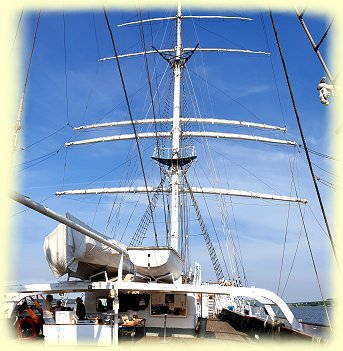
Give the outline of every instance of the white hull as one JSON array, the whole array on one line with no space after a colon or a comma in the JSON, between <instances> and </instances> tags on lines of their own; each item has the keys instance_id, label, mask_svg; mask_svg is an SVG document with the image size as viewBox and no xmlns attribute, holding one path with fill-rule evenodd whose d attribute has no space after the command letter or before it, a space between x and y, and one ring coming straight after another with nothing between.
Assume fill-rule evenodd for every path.
<instances>
[{"instance_id":1,"label":"white hull","mask_svg":"<svg viewBox=\"0 0 343 351\"><path fill-rule=\"evenodd\" d=\"M176 280L180 278L182 272L183 264L182 260L175 250L169 247L129 247L127 248L130 260L133 264L137 273L155 279L171 282L173 279Z\"/></svg>"}]
</instances>

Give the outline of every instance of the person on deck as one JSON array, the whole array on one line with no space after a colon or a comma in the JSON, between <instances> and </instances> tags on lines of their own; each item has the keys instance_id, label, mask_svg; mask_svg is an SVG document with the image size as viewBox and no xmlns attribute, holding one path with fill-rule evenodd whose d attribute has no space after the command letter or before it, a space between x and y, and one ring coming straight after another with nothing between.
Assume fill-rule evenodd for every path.
<instances>
[{"instance_id":1,"label":"person on deck","mask_svg":"<svg viewBox=\"0 0 343 351\"><path fill-rule=\"evenodd\" d=\"M55 323L54 316L54 310L51 303L53 299L53 296L50 294L48 294L44 300L42 306L44 323L47 324L53 324Z\"/></svg>"},{"instance_id":2,"label":"person on deck","mask_svg":"<svg viewBox=\"0 0 343 351\"><path fill-rule=\"evenodd\" d=\"M79 297L77 297L76 300L77 305L76 308L76 314L79 320L80 319L85 319L86 313L85 305L83 303L82 299Z\"/></svg>"},{"instance_id":3,"label":"person on deck","mask_svg":"<svg viewBox=\"0 0 343 351\"><path fill-rule=\"evenodd\" d=\"M56 306L52 309L54 309L54 317L56 321L56 312L58 311L62 311L63 309L62 305L62 301L60 300L59 299L56 303Z\"/></svg>"},{"instance_id":4,"label":"person on deck","mask_svg":"<svg viewBox=\"0 0 343 351\"><path fill-rule=\"evenodd\" d=\"M59 299L56 303L56 305L54 309L56 311L62 311L63 307L62 306L62 301L60 300Z\"/></svg>"},{"instance_id":5,"label":"person on deck","mask_svg":"<svg viewBox=\"0 0 343 351\"><path fill-rule=\"evenodd\" d=\"M106 309L101 300L98 300L97 307L97 311L100 312L106 312Z\"/></svg>"}]
</instances>

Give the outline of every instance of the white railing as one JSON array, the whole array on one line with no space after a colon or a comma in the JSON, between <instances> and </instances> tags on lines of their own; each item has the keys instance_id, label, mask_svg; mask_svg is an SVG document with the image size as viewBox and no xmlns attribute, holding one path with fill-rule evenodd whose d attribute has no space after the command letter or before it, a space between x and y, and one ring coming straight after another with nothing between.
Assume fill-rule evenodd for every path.
<instances>
[{"instance_id":1,"label":"white railing","mask_svg":"<svg viewBox=\"0 0 343 351\"><path fill-rule=\"evenodd\" d=\"M172 148L156 147L155 148L153 153L153 157L158 158L168 159L172 159L174 155L174 152ZM196 153L195 146L193 145L189 145L191 146L180 147L178 151L178 158L180 159L185 158L196 157Z\"/></svg>"}]
</instances>

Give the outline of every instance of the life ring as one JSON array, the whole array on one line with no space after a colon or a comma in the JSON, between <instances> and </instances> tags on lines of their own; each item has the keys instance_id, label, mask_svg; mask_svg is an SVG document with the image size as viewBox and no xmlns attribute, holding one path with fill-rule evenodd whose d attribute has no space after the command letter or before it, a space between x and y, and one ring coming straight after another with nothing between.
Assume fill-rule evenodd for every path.
<instances>
[{"instance_id":1,"label":"life ring","mask_svg":"<svg viewBox=\"0 0 343 351\"><path fill-rule=\"evenodd\" d=\"M197 304L200 305L201 303L201 295L199 292L197 295Z\"/></svg>"}]
</instances>

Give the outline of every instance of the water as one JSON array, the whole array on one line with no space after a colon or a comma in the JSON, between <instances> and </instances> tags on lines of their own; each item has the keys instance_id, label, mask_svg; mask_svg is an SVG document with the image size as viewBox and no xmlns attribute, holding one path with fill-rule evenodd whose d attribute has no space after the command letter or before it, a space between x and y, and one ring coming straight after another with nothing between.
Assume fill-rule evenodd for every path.
<instances>
[{"instance_id":1,"label":"water","mask_svg":"<svg viewBox=\"0 0 343 351\"><path fill-rule=\"evenodd\" d=\"M304 322L316 324L326 325L330 325L329 324L325 310L324 306L296 306L298 307L289 306L294 315L296 319L300 319ZM327 308L330 320L332 319L334 307L330 306L327 306Z\"/></svg>"}]
</instances>

